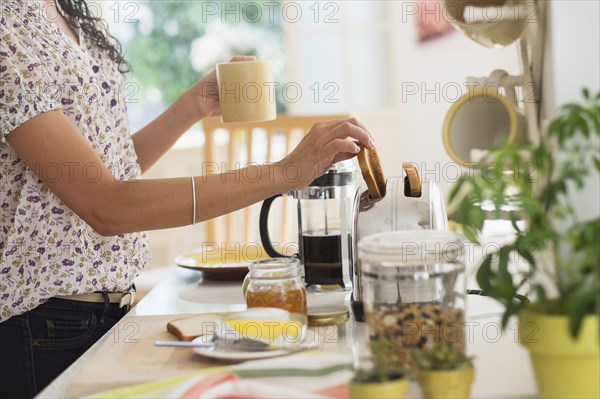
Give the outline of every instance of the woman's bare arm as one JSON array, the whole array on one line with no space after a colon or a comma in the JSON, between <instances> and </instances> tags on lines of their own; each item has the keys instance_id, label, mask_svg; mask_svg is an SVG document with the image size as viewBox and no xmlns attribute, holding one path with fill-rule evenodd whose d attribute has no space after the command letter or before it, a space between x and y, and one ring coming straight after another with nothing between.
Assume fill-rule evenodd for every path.
<instances>
[{"instance_id":1,"label":"woman's bare arm","mask_svg":"<svg viewBox=\"0 0 600 399\"><path fill-rule=\"evenodd\" d=\"M174 102L171 106L155 119L132 136L135 150L138 158L138 162L143 173L145 172L167 152L175 143L182 134L192 127L200 118L190 101L188 92L186 92Z\"/></svg>"},{"instance_id":2,"label":"woman's bare arm","mask_svg":"<svg viewBox=\"0 0 600 399\"><path fill-rule=\"evenodd\" d=\"M113 177L89 143L76 129L62 112L57 110L38 115L16 129L7 136L7 140L21 158L62 201L101 235L113 235L131 232L175 227L192 224L192 186L189 178L124 181L118 181ZM305 186L334 162L352 157L359 151L355 143L345 140L348 136L371 147L370 135L353 119L341 121L334 121L315 125L294 151L280 162L272 165L251 166L240 172L196 177L197 201L197 221L203 221L242 208L272 195ZM45 165L58 165L62 173L57 177L44 175ZM86 176L86 170L95 172ZM93 169L85 166L95 164ZM98 178L97 169L101 172Z\"/></svg>"},{"instance_id":3,"label":"woman's bare arm","mask_svg":"<svg viewBox=\"0 0 600 399\"><path fill-rule=\"evenodd\" d=\"M220 114L220 108L216 72L213 70L193 85L185 92L163 113L139 131L132 136L135 149L142 172L147 171L167 151L173 146L179 137L201 119L208 116ZM230 62L250 61L255 60L253 56L236 56Z\"/></svg>"}]
</instances>

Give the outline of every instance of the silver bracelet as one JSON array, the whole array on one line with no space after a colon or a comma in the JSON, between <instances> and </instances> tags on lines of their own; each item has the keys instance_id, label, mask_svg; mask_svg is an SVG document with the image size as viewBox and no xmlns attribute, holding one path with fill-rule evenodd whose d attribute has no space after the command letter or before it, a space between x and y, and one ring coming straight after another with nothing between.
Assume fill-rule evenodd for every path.
<instances>
[{"instance_id":1,"label":"silver bracelet","mask_svg":"<svg viewBox=\"0 0 600 399\"><path fill-rule=\"evenodd\" d=\"M191 177L192 189L193 211L192 214L192 224L196 224L196 195L195 180L193 176Z\"/></svg>"}]
</instances>

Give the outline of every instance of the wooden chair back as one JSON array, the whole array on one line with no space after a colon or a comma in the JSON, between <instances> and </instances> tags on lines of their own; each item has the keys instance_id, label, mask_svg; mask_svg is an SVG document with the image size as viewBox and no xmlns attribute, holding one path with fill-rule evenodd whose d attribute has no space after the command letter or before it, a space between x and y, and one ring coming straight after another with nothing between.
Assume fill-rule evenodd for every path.
<instances>
[{"instance_id":1,"label":"wooden chair back","mask_svg":"<svg viewBox=\"0 0 600 399\"><path fill-rule=\"evenodd\" d=\"M250 163L274 162L282 158L290 152L315 123L325 121L345 118L349 115L332 115L302 116L280 115L276 120L263 122L226 124L221 121L220 117L203 118L203 127L205 135L205 142L203 147L205 167L202 171L223 172L241 168ZM206 229L205 242L230 245L244 245L250 243L260 243L258 220L261 204L259 203L233 213L204 222ZM270 219L280 219L279 225L270 227L271 238L285 244L296 241L295 211L290 202L291 198L284 198L274 203L271 213L280 212L281 218L271 216Z\"/></svg>"}]
</instances>

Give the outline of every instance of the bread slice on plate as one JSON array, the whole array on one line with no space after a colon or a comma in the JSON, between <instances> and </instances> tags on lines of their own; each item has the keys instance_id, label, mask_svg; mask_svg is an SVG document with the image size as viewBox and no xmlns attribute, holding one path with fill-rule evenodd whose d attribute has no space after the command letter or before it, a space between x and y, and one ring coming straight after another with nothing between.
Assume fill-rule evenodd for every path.
<instances>
[{"instance_id":1,"label":"bread slice on plate","mask_svg":"<svg viewBox=\"0 0 600 399\"><path fill-rule=\"evenodd\" d=\"M174 335L181 341L191 341L200 336L215 333L216 323L219 323L223 319L223 314L217 313L205 313L174 320L167 322L167 330Z\"/></svg>"},{"instance_id":2,"label":"bread slice on plate","mask_svg":"<svg viewBox=\"0 0 600 399\"><path fill-rule=\"evenodd\" d=\"M386 192L386 184L387 182L382 169L377 152L375 148L370 149L363 146L361 146L361 150L357 155L359 165L363 178L368 186L369 196L373 199L380 199L384 197Z\"/></svg>"}]
</instances>

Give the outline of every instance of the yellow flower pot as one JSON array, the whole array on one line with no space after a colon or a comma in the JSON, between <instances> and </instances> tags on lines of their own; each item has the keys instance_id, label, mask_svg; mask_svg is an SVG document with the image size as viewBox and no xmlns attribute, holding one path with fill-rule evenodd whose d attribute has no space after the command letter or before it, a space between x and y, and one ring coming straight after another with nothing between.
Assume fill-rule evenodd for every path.
<instances>
[{"instance_id":1,"label":"yellow flower pot","mask_svg":"<svg viewBox=\"0 0 600 399\"><path fill-rule=\"evenodd\" d=\"M417 378L422 391L425 398L430 399L455 399L470 398L471 387L474 377L474 370L472 367L452 370L417 370Z\"/></svg>"},{"instance_id":2,"label":"yellow flower pot","mask_svg":"<svg viewBox=\"0 0 600 399\"><path fill-rule=\"evenodd\" d=\"M598 321L598 317L591 315L585 317L577 340L573 340L569 333L567 317L528 312L523 312L519 319L519 334L521 344L529 350L535 375L540 398L600 398L600 361Z\"/></svg>"},{"instance_id":3,"label":"yellow flower pot","mask_svg":"<svg viewBox=\"0 0 600 399\"><path fill-rule=\"evenodd\" d=\"M351 381L349 385L349 391L351 399L400 399L405 398L408 387L408 378L402 378L396 380L378 383L366 383Z\"/></svg>"}]
</instances>

